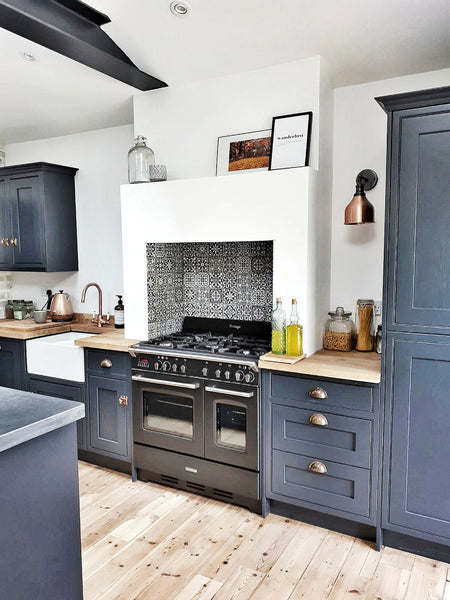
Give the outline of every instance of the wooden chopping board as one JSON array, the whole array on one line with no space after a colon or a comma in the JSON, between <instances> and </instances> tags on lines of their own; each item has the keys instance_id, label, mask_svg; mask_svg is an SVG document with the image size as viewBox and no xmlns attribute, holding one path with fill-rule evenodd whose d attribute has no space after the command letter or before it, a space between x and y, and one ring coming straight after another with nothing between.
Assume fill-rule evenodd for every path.
<instances>
[{"instance_id":1,"label":"wooden chopping board","mask_svg":"<svg viewBox=\"0 0 450 600\"><path fill-rule=\"evenodd\" d=\"M270 352L259 357L260 360L270 361L278 363L291 364L295 364L306 357L305 353L299 356L294 356L274 354Z\"/></svg>"}]
</instances>

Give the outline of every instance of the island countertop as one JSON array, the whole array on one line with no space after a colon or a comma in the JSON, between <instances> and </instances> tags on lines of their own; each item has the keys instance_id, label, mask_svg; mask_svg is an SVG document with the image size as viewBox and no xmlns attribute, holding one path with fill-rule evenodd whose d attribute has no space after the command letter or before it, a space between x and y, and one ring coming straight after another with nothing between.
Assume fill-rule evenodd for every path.
<instances>
[{"instance_id":1,"label":"island countertop","mask_svg":"<svg viewBox=\"0 0 450 600\"><path fill-rule=\"evenodd\" d=\"M84 417L84 404L62 399L45 396L8 388L0 387L0 453L35 438L65 426Z\"/></svg>"}]
</instances>

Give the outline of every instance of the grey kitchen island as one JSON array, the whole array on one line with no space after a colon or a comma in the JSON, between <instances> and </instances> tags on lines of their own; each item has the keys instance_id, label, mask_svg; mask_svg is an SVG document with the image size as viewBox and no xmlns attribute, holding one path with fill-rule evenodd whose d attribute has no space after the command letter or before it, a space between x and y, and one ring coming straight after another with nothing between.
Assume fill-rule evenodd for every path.
<instances>
[{"instance_id":1,"label":"grey kitchen island","mask_svg":"<svg viewBox=\"0 0 450 600\"><path fill-rule=\"evenodd\" d=\"M76 421L84 417L84 405L76 402L0 387L0 598L11 600L22 600L29 598L35 600L80 600L83 596L82 583Z\"/></svg>"}]
</instances>

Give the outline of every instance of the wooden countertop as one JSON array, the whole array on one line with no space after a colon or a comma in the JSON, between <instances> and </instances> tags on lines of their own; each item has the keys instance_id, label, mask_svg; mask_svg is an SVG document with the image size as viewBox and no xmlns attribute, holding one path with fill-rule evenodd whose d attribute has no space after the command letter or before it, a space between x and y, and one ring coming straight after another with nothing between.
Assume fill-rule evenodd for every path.
<instances>
[{"instance_id":1,"label":"wooden countertop","mask_svg":"<svg viewBox=\"0 0 450 600\"><path fill-rule=\"evenodd\" d=\"M263 355L259 361L259 367L262 369L314 376L365 382L370 383L379 383L381 378L381 358L379 354L372 352L365 353L353 351L351 352L339 352L335 351L319 350L313 355L294 364L290 364L282 362L274 362L265 360Z\"/></svg>"},{"instance_id":2,"label":"wooden countertop","mask_svg":"<svg viewBox=\"0 0 450 600\"><path fill-rule=\"evenodd\" d=\"M0 337L23 340L72 331L96 334L91 337L87 337L75 341L75 345L89 348L119 351L127 352L129 347L137 343L140 340L128 339L124 338L124 330L115 328L111 326L107 326L99 328L87 319L78 318L80 319L69 322L53 322L48 319L46 323L40 324L36 324L33 319L17 320L0 320Z\"/></svg>"}]
</instances>

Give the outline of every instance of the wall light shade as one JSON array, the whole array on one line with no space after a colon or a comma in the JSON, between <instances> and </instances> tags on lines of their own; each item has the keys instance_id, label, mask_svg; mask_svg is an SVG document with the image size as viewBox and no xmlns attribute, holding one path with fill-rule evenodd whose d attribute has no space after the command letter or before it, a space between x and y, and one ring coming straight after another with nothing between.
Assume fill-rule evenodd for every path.
<instances>
[{"instance_id":1,"label":"wall light shade","mask_svg":"<svg viewBox=\"0 0 450 600\"><path fill-rule=\"evenodd\" d=\"M347 206L345 210L345 215L344 224L349 225L367 224L375 222L374 215L374 208L365 195L365 190L370 190L374 188L378 180L378 177L376 173L368 168L359 173L356 179L356 188L355 193L351 201Z\"/></svg>"}]
</instances>

